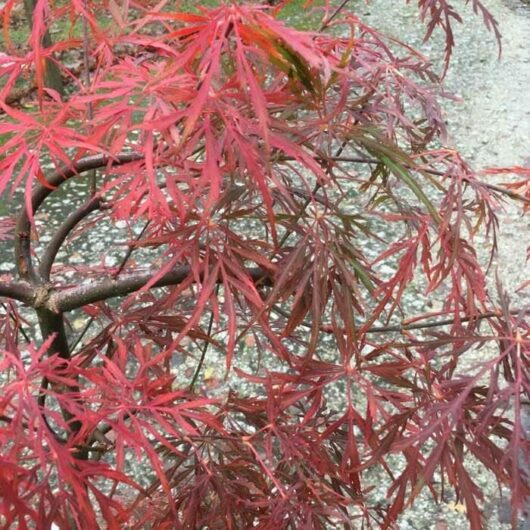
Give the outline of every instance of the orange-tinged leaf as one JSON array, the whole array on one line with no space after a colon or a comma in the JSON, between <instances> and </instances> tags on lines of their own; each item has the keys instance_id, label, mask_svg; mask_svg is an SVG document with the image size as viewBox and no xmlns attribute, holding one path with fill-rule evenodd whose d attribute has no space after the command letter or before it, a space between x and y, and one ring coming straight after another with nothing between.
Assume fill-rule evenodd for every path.
<instances>
[{"instance_id":1,"label":"orange-tinged leaf","mask_svg":"<svg viewBox=\"0 0 530 530\"><path fill-rule=\"evenodd\" d=\"M205 16L187 12L167 12L153 11L148 14L152 16L158 18L163 18L175 20L183 22L202 23L208 20L208 17Z\"/></svg>"},{"instance_id":2,"label":"orange-tinged leaf","mask_svg":"<svg viewBox=\"0 0 530 530\"><path fill-rule=\"evenodd\" d=\"M44 186L49 189L53 190L57 188L57 186L54 186L49 183L48 182L45 177L40 167L38 167L35 174L39 182Z\"/></svg>"}]
</instances>

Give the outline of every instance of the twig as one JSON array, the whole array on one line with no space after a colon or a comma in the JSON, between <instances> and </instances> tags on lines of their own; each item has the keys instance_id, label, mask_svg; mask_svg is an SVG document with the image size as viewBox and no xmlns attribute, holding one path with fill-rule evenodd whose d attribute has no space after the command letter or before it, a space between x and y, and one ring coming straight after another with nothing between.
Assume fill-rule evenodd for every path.
<instances>
[{"instance_id":1,"label":"twig","mask_svg":"<svg viewBox=\"0 0 530 530\"><path fill-rule=\"evenodd\" d=\"M200 358L196 368L189 386L189 392L192 392L204 363L209 346L210 342L209 340L205 340L202 349ZM210 316L208 324L207 332L207 336L210 337L212 332L214 319L214 313L212 309ZM216 297L219 291L220 283L216 287Z\"/></svg>"},{"instance_id":2,"label":"twig","mask_svg":"<svg viewBox=\"0 0 530 530\"><path fill-rule=\"evenodd\" d=\"M366 333L382 333L399 332L413 330L425 329L449 325L456 323L457 317L452 318L421 324L420 323L410 324L404 323L392 326L371 327ZM480 313L477 315L466 315L458 319L462 322L477 321L502 316L502 313L498 311L492 311L484 313ZM522 312L528 312L528 309L518 309L509 311L511 315L516 315Z\"/></svg>"},{"instance_id":3,"label":"twig","mask_svg":"<svg viewBox=\"0 0 530 530\"><path fill-rule=\"evenodd\" d=\"M335 10L330 17L323 22L319 29L319 32L321 32L328 28L331 23L340 13L346 6L350 1L351 0L343 0L343 1Z\"/></svg>"}]
</instances>

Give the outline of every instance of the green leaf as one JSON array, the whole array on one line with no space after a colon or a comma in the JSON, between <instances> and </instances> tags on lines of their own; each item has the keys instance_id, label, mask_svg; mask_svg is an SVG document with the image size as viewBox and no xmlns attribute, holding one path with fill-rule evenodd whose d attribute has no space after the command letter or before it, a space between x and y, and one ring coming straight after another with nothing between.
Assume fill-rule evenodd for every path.
<instances>
[{"instance_id":1,"label":"green leaf","mask_svg":"<svg viewBox=\"0 0 530 530\"><path fill-rule=\"evenodd\" d=\"M390 170L403 181L404 181L411 190L425 206L437 224L441 224L441 219L437 210L416 181L404 167L398 164L385 155L380 154L379 157Z\"/></svg>"}]
</instances>

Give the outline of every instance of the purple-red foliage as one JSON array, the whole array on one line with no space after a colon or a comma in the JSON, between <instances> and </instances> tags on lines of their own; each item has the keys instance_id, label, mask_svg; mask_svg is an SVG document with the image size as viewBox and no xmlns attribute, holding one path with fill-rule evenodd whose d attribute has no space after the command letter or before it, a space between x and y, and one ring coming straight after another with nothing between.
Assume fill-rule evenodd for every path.
<instances>
[{"instance_id":1,"label":"purple-red foliage","mask_svg":"<svg viewBox=\"0 0 530 530\"><path fill-rule=\"evenodd\" d=\"M519 417L529 398L530 327L524 312L511 310L505 294L488 292L484 261L472 243L477 231L495 238L497 207L506 196L530 203L529 173L523 168L493 169L522 176L511 188L487 184L454 150L431 147L446 134L437 99L438 80L425 56L369 27L352 13L326 6L321 30L309 32L292 29L279 18L288 0L272 7L230 4L193 13L174 10L168 2L74 0L66 3L36 0L28 45L17 49L9 39L10 18L23 2L8 0L2 11L7 54L0 56L0 191L20 201L18 220L0 219L0 243L14 245L18 276L0 275L0 525L4 528L61 528L302 529L390 527L423 490L442 501L448 487L464 505L472 529L482 528L482 492L468 466L472 457L512 492L514 518L530 492L523 460L529 449ZM55 262L60 247L89 233L96 234L103 219L125 222L131 231L121 264L113 267L86 261L80 266ZM72 194L69 180L93 182L85 203L54 225L37 222L43 203L60 189ZM461 17L445 0L418 1L420 15L428 22L426 39L439 27L445 32L447 61L454 45L451 24ZM87 29L85 42L73 36L43 47L42 35L57 22ZM411 315L406 296L411 290L442 302L424 314ZM44 84L48 61L58 64L68 89L64 98ZM90 53L84 75L60 61L85 45ZM372 469L387 477L386 498L375 497ZM11 94L20 83L35 84L33 95L15 103ZM209 357L224 359L226 373L203 375ZM478 0L471 5L498 36L497 23ZM41 333L31 334L27 319L37 316ZM99 25L104 9L114 17L110 28ZM81 314L89 324L83 333L74 325ZM131 460L144 468L142 475L131 469ZM189 373L175 359L194 367Z\"/></svg>"}]
</instances>

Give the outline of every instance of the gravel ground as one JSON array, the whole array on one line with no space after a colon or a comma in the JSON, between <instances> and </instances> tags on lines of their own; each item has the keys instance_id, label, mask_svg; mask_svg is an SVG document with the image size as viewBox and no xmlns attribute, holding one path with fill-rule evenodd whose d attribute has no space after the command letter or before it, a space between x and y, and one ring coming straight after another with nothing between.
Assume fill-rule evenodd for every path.
<instances>
[{"instance_id":1,"label":"gravel ground","mask_svg":"<svg viewBox=\"0 0 530 530\"><path fill-rule=\"evenodd\" d=\"M457 148L476 169L495 166L530 165L530 6L517 0L489 0L484 2L498 20L502 34L502 54L499 61L495 41L492 35L486 32L479 19L474 16L470 7L464 11L464 25L457 27L455 53L445 81L446 89L462 98L461 104L448 100L444 102L449 134L449 145ZM526 261L526 250L530 242L530 217L522 218L520 208L508 206L505 211L499 213L501 224L498 266L504 286L517 302L528 303L528 293L515 294L516 288L530 276L530 270ZM442 63L443 43L439 38L422 45L422 34L417 22L416 6L403 6L401 2L389 2L385 0L374 0L358 11L366 21L394 36L414 45L438 64Z\"/></svg>"},{"instance_id":2,"label":"gravel ground","mask_svg":"<svg viewBox=\"0 0 530 530\"><path fill-rule=\"evenodd\" d=\"M450 137L449 144L462 152L475 169L497 166L530 165L530 7L516 0L491 0L483 2L498 19L503 36L501 60L497 59L495 39L486 32L469 7L466 12L465 24L457 28L455 54L445 82L446 88L462 98L461 104L446 100L444 105ZM527 248L530 244L530 216L522 217L520 208L512 204L500 212L499 255L492 271L492 289L496 268L515 308L526 306L530 303L529 289L516 292L518 286L530 278L530 268L526 259ZM443 41L435 39L422 46L422 35L416 22L417 16L416 6L403 7L402 2L375 0L366 5L358 2L358 12L364 20L392 35L414 45L439 65L443 51ZM450 498L436 506L430 497L423 496L400 518L399 530L437 530L470 528L462 507ZM479 465L470 462L469 466L485 494L485 517L488 529L510 528L508 502L500 499L493 477L485 474ZM528 520L524 530L530 528ZM484 355L483 351L474 354Z\"/></svg>"}]
</instances>

